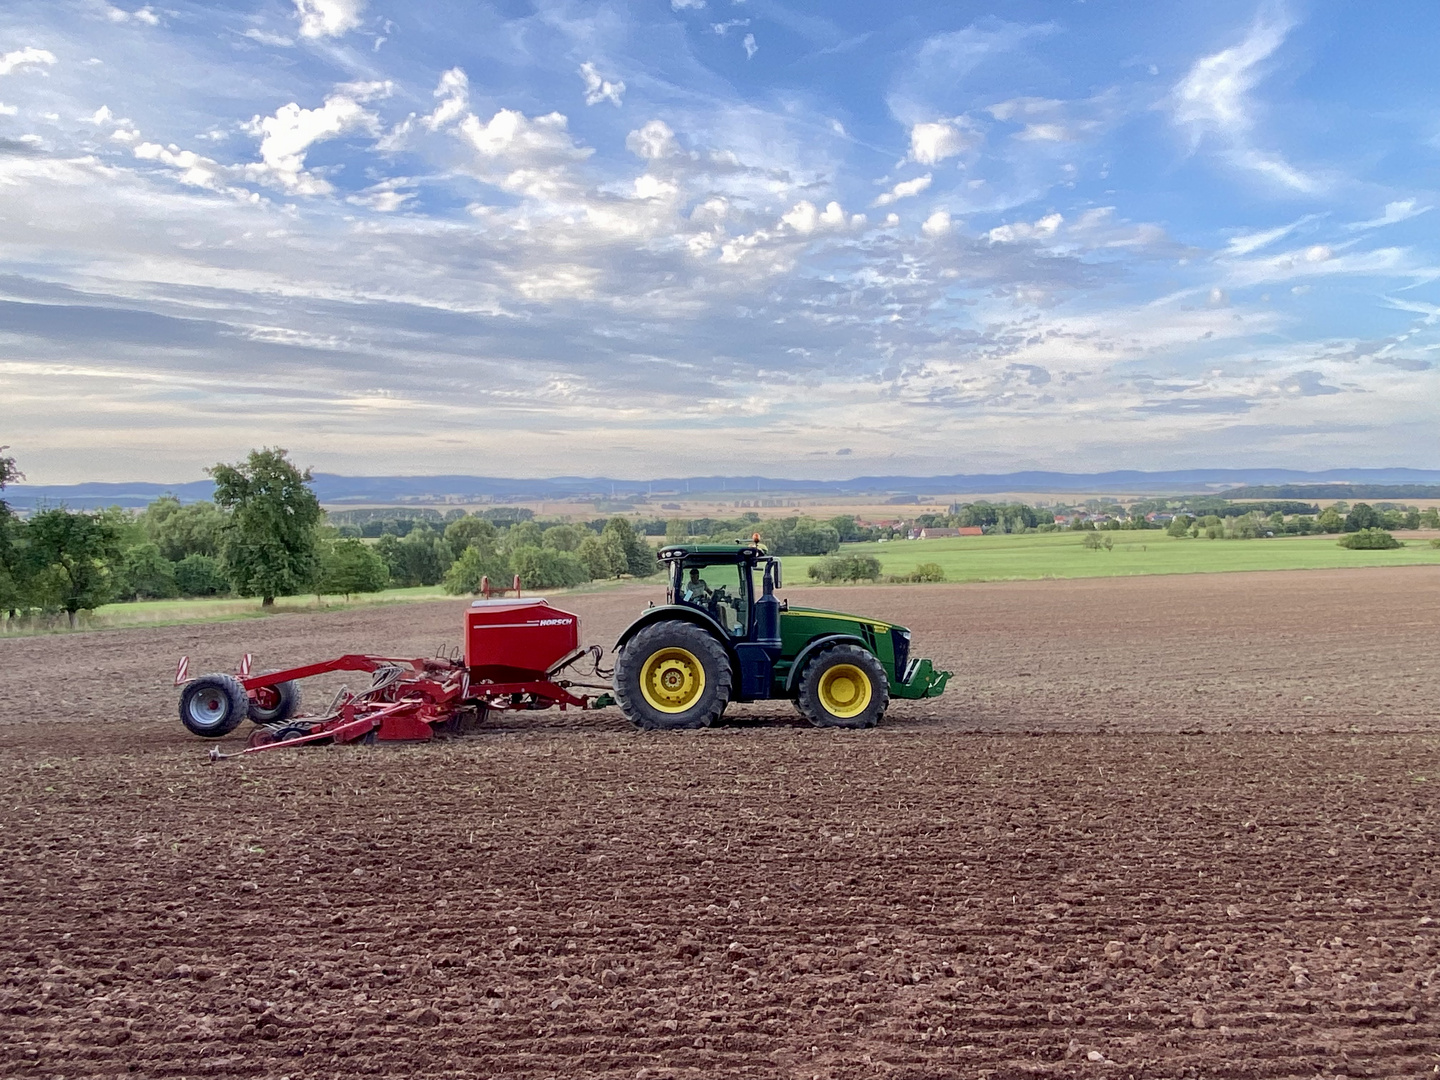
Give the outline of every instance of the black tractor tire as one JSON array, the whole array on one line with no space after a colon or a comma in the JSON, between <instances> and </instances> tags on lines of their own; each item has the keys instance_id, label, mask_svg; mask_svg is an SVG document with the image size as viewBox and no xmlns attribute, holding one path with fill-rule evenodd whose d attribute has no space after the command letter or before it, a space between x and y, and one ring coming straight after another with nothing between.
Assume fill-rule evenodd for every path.
<instances>
[{"instance_id":1,"label":"black tractor tire","mask_svg":"<svg viewBox=\"0 0 1440 1080\"><path fill-rule=\"evenodd\" d=\"M616 700L626 717L643 730L678 730L708 727L722 714L731 694L733 674L727 651L712 633L691 623L676 620L656 623L641 630L627 642L616 659L614 681Z\"/></svg>"},{"instance_id":2,"label":"black tractor tire","mask_svg":"<svg viewBox=\"0 0 1440 1080\"><path fill-rule=\"evenodd\" d=\"M217 673L199 677L187 683L182 691L179 704L179 713L182 723L192 734L207 738L219 738L232 732L248 714L250 703L243 685L239 679L229 674Z\"/></svg>"},{"instance_id":3,"label":"black tractor tire","mask_svg":"<svg viewBox=\"0 0 1440 1080\"><path fill-rule=\"evenodd\" d=\"M888 682L883 666L871 652L856 645L839 645L819 652L807 661L799 679L796 705L799 711L813 726L837 728L868 728L878 724L886 711L890 698Z\"/></svg>"},{"instance_id":4,"label":"black tractor tire","mask_svg":"<svg viewBox=\"0 0 1440 1080\"><path fill-rule=\"evenodd\" d=\"M263 707L257 699L250 699L248 706L248 716L254 723L262 725L282 722L289 719L299 711L302 698L300 685L293 681L286 681L269 688L278 696L278 703L272 708Z\"/></svg>"}]
</instances>

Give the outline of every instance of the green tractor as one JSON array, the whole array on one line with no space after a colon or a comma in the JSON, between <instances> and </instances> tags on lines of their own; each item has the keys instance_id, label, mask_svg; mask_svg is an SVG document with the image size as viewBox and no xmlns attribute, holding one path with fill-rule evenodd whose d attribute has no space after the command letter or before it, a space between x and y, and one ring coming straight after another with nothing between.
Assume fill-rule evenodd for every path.
<instances>
[{"instance_id":1,"label":"green tractor","mask_svg":"<svg viewBox=\"0 0 1440 1080\"><path fill-rule=\"evenodd\" d=\"M780 561L766 553L757 538L753 544L668 544L656 554L669 574L667 604L649 609L627 628L618 642L614 676L615 697L628 718L644 729L686 729L710 726L730 702L789 698L813 726L861 728L878 724L892 697L916 699L941 695L951 673L935 670L930 660L910 658L910 631L884 621L816 609L792 607L774 595L782 585Z\"/></svg>"}]
</instances>

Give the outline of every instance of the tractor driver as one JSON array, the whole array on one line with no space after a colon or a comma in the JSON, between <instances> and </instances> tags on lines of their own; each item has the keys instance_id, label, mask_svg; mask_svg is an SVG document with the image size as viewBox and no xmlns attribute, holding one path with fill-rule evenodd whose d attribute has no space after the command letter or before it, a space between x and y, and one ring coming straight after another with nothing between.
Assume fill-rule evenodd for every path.
<instances>
[{"instance_id":1,"label":"tractor driver","mask_svg":"<svg viewBox=\"0 0 1440 1080\"><path fill-rule=\"evenodd\" d=\"M685 602L704 609L709 609L713 604L712 592L708 584L700 576L698 567L691 567L689 579L683 584L683 598Z\"/></svg>"}]
</instances>

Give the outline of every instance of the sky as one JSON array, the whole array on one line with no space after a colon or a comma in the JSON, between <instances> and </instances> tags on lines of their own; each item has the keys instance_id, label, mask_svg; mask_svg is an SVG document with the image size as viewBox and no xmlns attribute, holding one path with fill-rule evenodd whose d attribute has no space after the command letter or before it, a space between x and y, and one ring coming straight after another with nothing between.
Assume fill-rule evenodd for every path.
<instances>
[{"instance_id":1,"label":"sky","mask_svg":"<svg viewBox=\"0 0 1440 1080\"><path fill-rule=\"evenodd\" d=\"M1211 467L1440 467L1440 64L1440 4L1127 0L894 3L751 0L400 3L393 0L237 0L227 4L9 0L0 6L0 438L33 483L199 479L205 466L274 444L319 470L357 475L650 476L744 472L793 477Z\"/></svg>"}]
</instances>

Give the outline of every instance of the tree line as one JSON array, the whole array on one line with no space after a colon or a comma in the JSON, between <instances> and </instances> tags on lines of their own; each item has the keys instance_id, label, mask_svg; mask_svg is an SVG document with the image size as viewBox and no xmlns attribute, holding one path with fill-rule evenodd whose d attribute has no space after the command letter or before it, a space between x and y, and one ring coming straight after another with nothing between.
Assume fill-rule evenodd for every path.
<instances>
[{"instance_id":1,"label":"tree line","mask_svg":"<svg viewBox=\"0 0 1440 1080\"><path fill-rule=\"evenodd\" d=\"M329 523L311 488L311 473L293 465L284 449L263 448L237 464L218 464L207 471L216 484L214 500L183 504L171 494L157 499L138 514L116 507L92 513L49 506L21 519L2 498L5 486L23 478L13 457L0 454L0 617L65 613L73 626L79 613L116 601L229 595L260 598L266 608L279 596L303 594L348 595L398 586L439 584L454 594L478 591L483 577L501 587L517 573L529 588L574 586L598 578L653 575L657 570L653 549L625 518L612 518L597 529L561 523L542 526L529 511L416 519L403 537L387 532L371 545Z\"/></svg>"}]
</instances>

